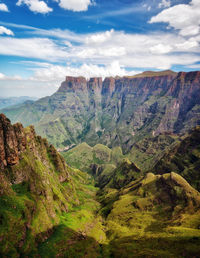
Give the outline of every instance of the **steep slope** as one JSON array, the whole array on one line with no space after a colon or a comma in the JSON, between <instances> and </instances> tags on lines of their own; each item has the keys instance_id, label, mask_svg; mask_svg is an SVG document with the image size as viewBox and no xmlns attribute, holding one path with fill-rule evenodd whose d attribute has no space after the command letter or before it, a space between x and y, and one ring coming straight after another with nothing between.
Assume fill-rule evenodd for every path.
<instances>
[{"instance_id":1,"label":"steep slope","mask_svg":"<svg viewBox=\"0 0 200 258\"><path fill-rule=\"evenodd\" d=\"M10 121L2 114L0 116L0 227L0 256L5 257L37 256L47 257L59 255L72 257L86 256L87 250L91 253L86 257L96 257L100 251L98 241L103 242L105 238L100 219L96 214L99 204L93 199L96 191L92 185L88 185L89 177L78 170L73 170L65 164L63 157L44 139L36 135L33 127L23 128L21 124L11 125ZM83 246L87 247L86 251ZM51 245L48 245L48 240Z\"/></svg>"},{"instance_id":2,"label":"steep slope","mask_svg":"<svg viewBox=\"0 0 200 258\"><path fill-rule=\"evenodd\" d=\"M158 135L164 132L185 132L200 123L200 72L186 72L175 73L171 71L167 71L159 73L148 72L132 77L126 77L106 78L103 82L101 78L92 78L88 81L82 77L66 77L66 79L56 93L49 97L44 98L37 101L33 104L25 104L18 108L12 109L5 109L4 111L13 122L20 121L25 125L34 124L38 133L45 137L57 147L63 147L84 142L92 146L101 143L109 147L122 146L123 150L128 151L137 142L145 137L149 137Z\"/></svg>"},{"instance_id":3,"label":"steep slope","mask_svg":"<svg viewBox=\"0 0 200 258\"><path fill-rule=\"evenodd\" d=\"M182 141L178 143L172 148L167 152L165 154L162 159L159 160L152 170L156 173L160 174L163 173L167 173L171 171L173 171L181 175L194 187L199 191L200 189L200 172L199 174L200 166L200 128L198 125L197 127L190 131L190 133L183 137Z\"/></svg>"},{"instance_id":4,"label":"steep slope","mask_svg":"<svg viewBox=\"0 0 200 258\"><path fill-rule=\"evenodd\" d=\"M134 144L130 151L127 155L127 157L139 167L142 171L146 172L151 170L159 160L177 144L181 141L181 136L179 135L174 134L170 133L163 133L156 136L145 137Z\"/></svg>"},{"instance_id":5,"label":"steep slope","mask_svg":"<svg viewBox=\"0 0 200 258\"><path fill-rule=\"evenodd\" d=\"M136 180L137 178L141 177L142 173L140 169L133 163L131 162L126 158L124 158L120 163L119 161L117 166L108 167L104 165L100 165L94 164L92 167L92 173L95 179L96 179L97 185L101 190L105 187L120 189L132 181Z\"/></svg>"},{"instance_id":6,"label":"steep slope","mask_svg":"<svg viewBox=\"0 0 200 258\"><path fill-rule=\"evenodd\" d=\"M162 176L149 173L144 177L142 177L135 181L131 182L123 188L118 191L115 189L105 188L103 192L99 192L99 198L103 205L101 212L106 218L107 234L110 240L110 249L111 257L198 257L200 252L199 242L200 238L199 222L200 220L200 193L190 186L180 175L173 173L164 174Z\"/></svg>"},{"instance_id":7,"label":"steep slope","mask_svg":"<svg viewBox=\"0 0 200 258\"><path fill-rule=\"evenodd\" d=\"M100 144L98 144L93 147L90 146L86 143L81 143L75 147L70 150L65 152L61 152L67 163L68 164L73 167L79 169L83 171L91 172L92 171L94 166L92 165L100 165L102 168L103 166L108 168L109 166L115 168L118 163L121 162L124 157L124 156L120 147L115 147L111 149L104 145Z\"/></svg>"},{"instance_id":8,"label":"steep slope","mask_svg":"<svg viewBox=\"0 0 200 258\"><path fill-rule=\"evenodd\" d=\"M99 257L198 257L200 250L199 244L200 240L200 193L193 188L179 175L173 172L161 175L148 174L144 176L139 168L133 163L126 159L110 173L106 174L106 170L101 171L97 169L95 176L100 188L96 197L97 189L91 183L93 179L85 173L67 166L63 158L52 145L48 144L47 140L36 135L33 126L24 128L19 123L12 125L5 115L1 114L0 121L0 256L7 257ZM112 157L112 151L104 146L98 145L94 148L102 160L107 161L107 156Z\"/></svg>"}]
</instances>

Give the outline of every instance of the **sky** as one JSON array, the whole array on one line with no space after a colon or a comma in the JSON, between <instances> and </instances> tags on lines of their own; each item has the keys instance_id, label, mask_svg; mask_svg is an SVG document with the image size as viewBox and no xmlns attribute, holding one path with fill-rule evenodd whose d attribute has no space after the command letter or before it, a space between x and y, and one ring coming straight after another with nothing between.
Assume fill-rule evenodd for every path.
<instances>
[{"instance_id":1,"label":"sky","mask_svg":"<svg viewBox=\"0 0 200 258\"><path fill-rule=\"evenodd\" d=\"M25 96L43 97L54 93L67 76L83 76L87 78L98 76L99 77L133 75L148 70L156 71L170 69L176 71L189 71L200 70L200 0L79 0L0 0L0 97Z\"/></svg>"}]
</instances>

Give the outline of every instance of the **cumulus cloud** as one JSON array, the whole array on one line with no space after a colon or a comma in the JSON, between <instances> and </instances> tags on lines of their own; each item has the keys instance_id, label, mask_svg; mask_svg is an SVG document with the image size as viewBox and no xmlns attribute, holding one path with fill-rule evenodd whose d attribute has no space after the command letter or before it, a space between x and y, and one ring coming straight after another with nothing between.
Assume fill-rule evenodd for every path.
<instances>
[{"instance_id":1,"label":"cumulus cloud","mask_svg":"<svg viewBox=\"0 0 200 258\"><path fill-rule=\"evenodd\" d=\"M17 6L21 6L23 4L27 5L29 9L33 12L37 13L41 13L45 14L50 12L54 10L53 9L49 7L48 6L44 1L36 0L18 0L18 2L16 4Z\"/></svg>"},{"instance_id":2,"label":"cumulus cloud","mask_svg":"<svg viewBox=\"0 0 200 258\"><path fill-rule=\"evenodd\" d=\"M104 32L100 33L97 33L90 35L86 37L86 43L102 43L106 41L111 38L114 33L114 30L112 29L109 31Z\"/></svg>"},{"instance_id":3,"label":"cumulus cloud","mask_svg":"<svg viewBox=\"0 0 200 258\"><path fill-rule=\"evenodd\" d=\"M10 35L14 35L14 33L10 30L3 26L0 26L0 35L3 34Z\"/></svg>"},{"instance_id":4,"label":"cumulus cloud","mask_svg":"<svg viewBox=\"0 0 200 258\"><path fill-rule=\"evenodd\" d=\"M102 66L90 64L83 64L78 67L74 67L69 65L63 66L49 64L47 67L46 64L42 67L34 69L34 76L30 78L31 80L42 81L55 81L59 82L63 80L66 76L84 76L87 78L94 77L106 77L119 75L117 76L133 75L137 73L134 70L128 71L122 67L120 65L118 61L113 61L112 63L105 66Z\"/></svg>"},{"instance_id":5,"label":"cumulus cloud","mask_svg":"<svg viewBox=\"0 0 200 258\"><path fill-rule=\"evenodd\" d=\"M7 5L3 3L0 3L0 11L9 12Z\"/></svg>"},{"instance_id":6,"label":"cumulus cloud","mask_svg":"<svg viewBox=\"0 0 200 258\"><path fill-rule=\"evenodd\" d=\"M180 35L185 36L189 36L196 35L199 33L200 29L200 1L198 0L193 0L188 4L181 4L173 6L164 10L157 15L151 18L152 19L148 22L151 23L156 23L161 22L168 23L170 27L171 27L180 31Z\"/></svg>"},{"instance_id":7,"label":"cumulus cloud","mask_svg":"<svg viewBox=\"0 0 200 258\"><path fill-rule=\"evenodd\" d=\"M74 11L74 12L87 11L90 4L91 5L95 3L91 0L53 0L57 2L58 2L60 7L64 9Z\"/></svg>"},{"instance_id":8,"label":"cumulus cloud","mask_svg":"<svg viewBox=\"0 0 200 258\"><path fill-rule=\"evenodd\" d=\"M158 7L161 8L166 8L171 6L171 4L170 0L161 0L163 1L159 3Z\"/></svg>"},{"instance_id":9,"label":"cumulus cloud","mask_svg":"<svg viewBox=\"0 0 200 258\"><path fill-rule=\"evenodd\" d=\"M76 34L69 31L53 30L43 30L35 28L32 28L31 34L44 36L43 37L23 38L0 37L0 54L18 56L54 62L64 61L72 63L102 65L108 65L117 60L120 64L120 66L129 67L136 67L146 69L168 69L175 64L191 64L199 60L200 45L200 36L194 36L189 39L182 36L171 33L134 34L126 33L122 31L117 31L111 30L100 33L82 34ZM49 38L44 37L49 35Z\"/></svg>"},{"instance_id":10,"label":"cumulus cloud","mask_svg":"<svg viewBox=\"0 0 200 258\"><path fill-rule=\"evenodd\" d=\"M100 77L114 76L119 75L119 76L132 75L136 74L135 70L127 71L119 65L119 62L115 61L108 65L104 66L95 65L91 64L83 64L78 67L74 67L69 65L63 66L55 65L47 63L37 62L25 62L32 67L34 73L33 76L24 79L16 76L10 77L0 73L0 90L2 96L20 96L22 95L40 97L45 96L53 94L60 85L67 75L74 76L84 76L88 79L95 76Z\"/></svg>"}]
</instances>

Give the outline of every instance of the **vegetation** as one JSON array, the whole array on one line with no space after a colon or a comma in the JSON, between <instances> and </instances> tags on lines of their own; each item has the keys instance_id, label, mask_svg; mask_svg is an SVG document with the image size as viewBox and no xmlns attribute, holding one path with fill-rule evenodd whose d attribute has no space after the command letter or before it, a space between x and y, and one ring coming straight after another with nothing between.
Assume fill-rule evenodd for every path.
<instances>
[{"instance_id":1,"label":"vegetation","mask_svg":"<svg viewBox=\"0 0 200 258\"><path fill-rule=\"evenodd\" d=\"M112 149L111 149L104 145L100 144L98 144L93 147L90 146L85 142L78 145L70 150L66 152L62 152L62 154L68 164L73 167L87 172L91 172L92 170L92 164L101 165L99 166L105 165L106 170L109 167L115 168L117 164L123 160L124 156L120 147L116 147Z\"/></svg>"}]
</instances>

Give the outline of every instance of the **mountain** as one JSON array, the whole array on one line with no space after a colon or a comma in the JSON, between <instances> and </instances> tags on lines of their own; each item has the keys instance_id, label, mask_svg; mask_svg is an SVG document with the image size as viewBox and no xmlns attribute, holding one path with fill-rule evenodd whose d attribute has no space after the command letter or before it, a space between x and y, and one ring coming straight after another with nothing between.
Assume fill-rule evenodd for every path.
<instances>
[{"instance_id":1,"label":"mountain","mask_svg":"<svg viewBox=\"0 0 200 258\"><path fill-rule=\"evenodd\" d=\"M200 216L200 193L194 189L179 175L175 173L170 173L162 175L155 175L150 173L133 181L118 191L115 189L105 188L104 191L99 192L99 198L102 203L103 207L101 211L106 218L107 234L110 240L110 249L111 257L186 257L198 257L200 252L199 242L200 238L199 222Z\"/></svg>"},{"instance_id":2,"label":"mountain","mask_svg":"<svg viewBox=\"0 0 200 258\"><path fill-rule=\"evenodd\" d=\"M78 170L74 170L67 166L63 158L56 150L53 146L48 144L47 140L36 135L33 126L25 128L19 123L12 125L5 115L1 114L0 117L0 227L0 257L19 257L23 256L34 257L54 257L60 253L66 257L78 256L85 253L84 245L90 252L90 257L96 257L99 250L99 245L93 236L92 230L100 234L96 238L105 236L101 229L100 218L95 215L98 204L93 198L94 194L94 187L90 184L90 180L88 175ZM85 227L88 227L86 231L87 235L83 234ZM79 230L74 231L78 226ZM64 240L67 249L63 244ZM80 219L84 216L84 220ZM51 243L50 247L47 243Z\"/></svg>"},{"instance_id":3,"label":"mountain","mask_svg":"<svg viewBox=\"0 0 200 258\"><path fill-rule=\"evenodd\" d=\"M170 133L161 133L161 134L154 136L147 136L135 143L131 149L127 154L128 159L136 164L142 171L147 172L151 170L159 160L177 144L181 141L181 136L176 134Z\"/></svg>"},{"instance_id":4,"label":"mountain","mask_svg":"<svg viewBox=\"0 0 200 258\"><path fill-rule=\"evenodd\" d=\"M4 109L3 112L14 122L20 121L25 125L34 124L37 132L48 139L54 145L61 148L85 142L91 146L101 143L109 147L120 146L125 152L130 150L138 141L142 140L146 137L156 136L162 133L183 133L187 131L200 123L200 72L183 72L177 73L170 71L162 72L146 72L136 76L128 77L105 78L103 82L101 78L92 78L88 81L83 77L67 77L56 93L49 97L42 98L34 103L26 103L17 108Z\"/></svg>"},{"instance_id":5,"label":"mountain","mask_svg":"<svg viewBox=\"0 0 200 258\"><path fill-rule=\"evenodd\" d=\"M101 144L97 144L93 147L89 146L88 144L83 142L70 150L69 150L65 152L61 152L67 163L71 166L75 168L82 169L80 170L89 172L94 171L95 167L92 165L98 166L102 168L116 168L116 166L124 157L124 156L120 147L115 147L111 149L106 146Z\"/></svg>"},{"instance_id":6,"label":"mountain","mask_svg":"<svg viewBox=\"0 0 200 258\"><path fill-rule=\"evenodd\" d=\"M82 157L85 149L86 159L93 154L91 162L98 160L99 164L92 167L93 177L77 169L71 168L65 163L64 159L48 141L36 134L33 125L25 128L19 123L12 125L9 119L4 115L0 113L0 257L83 257L87 258L102 257L198 257L200 250L199 242L200 238L200 193L196 190L180 175L173 172L157 175L142 172L135 164L123 156L119 148L111 149L99 144L91 147L84 143L76 148L72 154L75 160L75 152ZM194 146L196 134L192 130L193 138L189 135L182 140L187 142L185 153L190 145ZM108 162L115 164L115 168L111 170L102 170L100 166L113 165ZM88 163L82 159L79 164L87 167ZM100 188L94 187L95 182Z\"/></svg>"},{"instance_id":7,"label":"mountain","mask_svg":"<svg viewBox=\"0 0 200 258\"><path fill-rule=\"evenodd\" d=\"M4 98L0 98L0 109L6 108L11 106L21 104L27 101L35 101L36 99L36 98L24 96L20 97L14 97Z\"/></svg>"},{"instance_id":8,"label":"mountain","mask_svg":"<svg viewBox=\"0 0 200 258\"><path fill-rule=\"evenodd\" d=\"M190 131L190 132L183 136L181 141L177 143L164 154L162 158L158 161L152 169L154 172L159 174L163 173L167 173L173 171L181 175L195 188L200 192L200 172L199 174L200 166L200 126L198 126Z\"/></svg>"}]
</instances>

